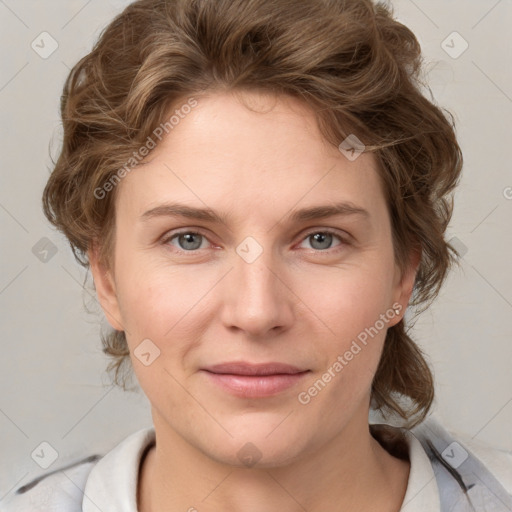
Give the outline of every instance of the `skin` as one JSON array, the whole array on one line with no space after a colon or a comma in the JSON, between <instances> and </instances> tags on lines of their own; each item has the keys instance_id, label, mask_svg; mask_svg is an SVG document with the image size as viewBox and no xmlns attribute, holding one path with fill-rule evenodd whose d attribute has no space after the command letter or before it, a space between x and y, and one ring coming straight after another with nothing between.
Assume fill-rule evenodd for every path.
<instances>
[{"instance_id":1,"label":"skin","mask_svg":"<svg viewBox=\"0 0 512 512\"><path fill-rule=\"evenodd\" d=\"M197 98L198 104L148 156L146 163L124 177L117 190L115 247L111 269L99 263L97 246L88 252L99 300L112 327L126 332L135 373L150 402L156 435L156 447L145 457L139 477L138 510L255 512L343 510L399 511L406 489L410 463L391 456L369 433L368 422L371 383L379 361L387 328L400 321L413 289L416 261L404 273L396 266L387 206L373 155L364 153L352 162L321 137L312 111L297 99L254 92L234 93L217 92ZM213 384L201 368L226 361L285 362L310 371L299 384L268 398L236 397ZM299 403L298 394L309 389L350 347L354 339L398 303L402 310L305 405ZM202 208L208 207L225 216L224 223L164 215L142 218L143 213L169 201ZM365 210L367 214L350 214L292 222L288 216L299 209L344 202ZM149 339L160 349L160 356L146 367L133 353L143 339ZM248 264L235 250L250 235L264 250L256 260ZM243 464L236 454L250 441L262 457L251 468ZM204 237L191 238L201 247L191 250L186 240L172 235L186 231L199 231ZM333 237L316 244L313 234L333 230Z\"/></svg>"}]
</instances>

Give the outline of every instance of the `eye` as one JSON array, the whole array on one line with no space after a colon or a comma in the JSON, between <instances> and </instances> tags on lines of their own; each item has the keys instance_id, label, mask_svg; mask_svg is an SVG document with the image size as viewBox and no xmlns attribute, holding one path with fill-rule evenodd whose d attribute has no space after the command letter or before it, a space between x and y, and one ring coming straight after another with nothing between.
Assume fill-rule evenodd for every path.
<instances>
[{"instance_id":1,"label":"eye","mask_svg":"<svg viewBox=\"0 0 512 512\"><path fill-rule=\"evenodd\" d=\"M320 251L324 251L333 247L333 245L332 244L334 239L338 239L340 243L334 246L335 247L342 244L344 241L340 236L331 231L327 230L318 231L310 232L305 238L303 242L310 241L310 247L315 250Z\"/></svg>"},{"instance_id":2,"label":"eye","mask_svg":"<svg viewBox=\"0 0 512 512\"><path fill-rule=\"evenodd\" d=\"M202 247L203 242L207 242L206 237L200 233L191 231L183 231L172 235L163 240L163 244L170 244L179 249L188 252L197 250L206 247Z\"/></svg>"},{"instance_id":3,"label":"eye","mask_svg":"<svg viewBox=\"0 0 512 512\"><path fill-rule=\"evenodd\" d=\"M181 231L165 237L161 242L165 245L171 245L179 251L186 252L195 252L201 249L208 248L209 242L205 235L196 231ZM332 249L347 243L340 235L330 230L316 230L307 234L300 245L300 247L308 249L313 249L314 251L325 252L330 249ZM303 246L307 241L311 246ZM337 238L338 244L332 245Z\"/></svg>"}]
</instances>

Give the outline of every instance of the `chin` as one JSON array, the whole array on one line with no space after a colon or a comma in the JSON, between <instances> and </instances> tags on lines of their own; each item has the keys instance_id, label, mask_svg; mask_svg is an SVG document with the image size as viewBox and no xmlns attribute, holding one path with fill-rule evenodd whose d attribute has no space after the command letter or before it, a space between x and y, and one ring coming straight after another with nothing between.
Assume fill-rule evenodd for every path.
<instances>
[{"instance_id":1,"label":"chin","mask_svg":"<svg viewBox=\"0 0 512 512\"><path fill-rule=\"evenodd\" d=\"M265 469L283 467L291 463L299 458L301 454L296 445L286 445L274 446L274 443L265 442L255 443L249 441L239 445L235 442L231 443L226 448L207 453L208 456L219 463L239 468L256 469Z\"/></svg>"},{"instance_id":2,"label":"chin","mask_svg":"<svg viewBox=\"0 0 512 512\"><path fill-rule=\"evenodd\" d=\"M233 466L260 469L285 466L303 456L307 448L309 436L304 431L304 427L299 428L284 421L286 414L279 416L278 420L274 417L269 421L254 421L241 425L226 426L232 437L225 437L207 440L206 446L203 439L201 443L204 453L217 462Z\"/></svg>"}]
</instances>

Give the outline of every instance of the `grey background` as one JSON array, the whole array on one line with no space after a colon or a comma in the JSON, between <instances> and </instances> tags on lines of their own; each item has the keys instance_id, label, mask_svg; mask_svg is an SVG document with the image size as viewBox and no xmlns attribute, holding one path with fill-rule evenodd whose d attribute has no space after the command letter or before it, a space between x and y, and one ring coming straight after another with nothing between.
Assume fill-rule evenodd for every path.
<instances>
[{"instance_id":1,"label":"grey background","mask_svg":"<svg viewBox=\"0 0 512 512\"><path fill-rule=\"evenodd\" d=\"M22 0L0 0L0 41L3 55L0 68L1 150L0 220L1 224L0 322L2 351L0 378L0 499L44 471L30 456L46 440L59 454L50 470L86 454L105 452L130 433L151 423L147 401L141 392L124 393L110 386L98 337L102 315L93 297L82 288L85 273L75 262L64 238L48 226L40 208L40 197L51 166L49 151L56 157L61 137L58 109L62 85L71 66L90 49L102 29L128 1L56 0L41 2ZM417 322L414 335L428 354L435 373L437 393L435 412L447 427L493 445L512 450L512 370L512 272L510 266L512 250L512 177L509 148L512 129L512 98L511 45L512 7L511 0L393 0L398 18L413 30L421 42L426 62L426 78L437 101L455 114L465 161L463 180L456 196L456 207L448 238L456 237L458 246L465 252L459 269L453 272L436 304ZM42 46L40 34L45 30L58 42L58 49L45 59L30 47L34 40L44 52L51 48L49 38ZM469 47L459 56L465 40ZM84 311L84 301L92 312Z\"/></svg>"}]
</instances>

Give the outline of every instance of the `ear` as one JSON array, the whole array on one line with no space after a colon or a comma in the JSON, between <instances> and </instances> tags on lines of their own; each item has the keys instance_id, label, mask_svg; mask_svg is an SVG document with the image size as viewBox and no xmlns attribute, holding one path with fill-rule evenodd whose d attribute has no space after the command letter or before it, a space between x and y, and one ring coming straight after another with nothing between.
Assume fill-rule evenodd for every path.
<instances>
[{"instance_id":1,"label":"ear","mask_svg":"<svg viewBox=\"0 0 512 512\"><path fill-rule=\"evenodd\" d=\"M98 246L94 244L88 251L88 255L91 271L94 281L97 296L103 311L110 325L115 329L119 331L124 331L121 314L117 297L115 281L113 277L113 273L100 261L99 254L99 250Z\"/></svg>"},{"instance_id":2,"label":"ear","mask_svg":"<svg viewBox=\"0 0 512 512\"><path fill-rule=\"evenodd\" d=\"M391 308L397 311L399 310L392 324L393 326L402 319L412 294L414 287L416 277L421 258L421 248L416 248L411 250L407 267L401 271L397 265L396 268L396 273L397 277L393 296L394 302Z\"/></svg>"}]
</instances>

